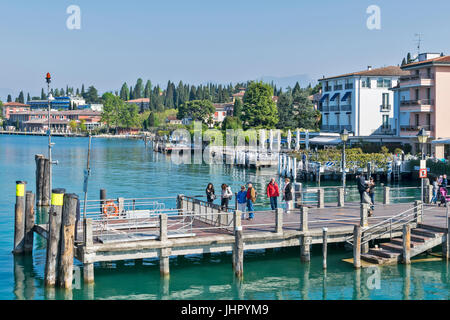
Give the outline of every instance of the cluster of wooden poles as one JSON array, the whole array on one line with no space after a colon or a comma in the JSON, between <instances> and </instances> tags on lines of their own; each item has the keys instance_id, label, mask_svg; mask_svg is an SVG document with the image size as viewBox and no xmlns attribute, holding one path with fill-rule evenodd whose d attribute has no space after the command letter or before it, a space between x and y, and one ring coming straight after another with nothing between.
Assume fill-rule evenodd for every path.
<instances>
[{"instance_id":1,"label":"cluster of wooden poles","mask_svg":"<svg viewBox=\"0 0 450 320\"><path fill-rule=\"evenodd\" d=\"M75 236L75 231L77 215L77 208L79 204L78 197L76 194L65 193L65 189L52 189L51 204L49 211L49 227L47 231L47 248L45 270L45 286L49 287L53 287L57 285L63 288L71 289L73 280L73 255ZM15 225L13 254L17 255L26 254L32 254L33 248L34 225L35 217L34 205L35 195L30 191L26 191L26 181L16 181Z\"/></svg>"}]
</instances>

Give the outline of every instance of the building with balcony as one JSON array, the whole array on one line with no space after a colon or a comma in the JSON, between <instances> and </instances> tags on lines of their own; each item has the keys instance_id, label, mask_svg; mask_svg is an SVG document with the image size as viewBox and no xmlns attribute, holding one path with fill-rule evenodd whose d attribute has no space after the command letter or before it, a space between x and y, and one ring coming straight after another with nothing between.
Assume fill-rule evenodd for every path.
<instances>
[{"instance_id":1,"label":"building with balcony","mask_svg":"<svg viewBox=\"0 0 450 320\"><path fill-rule=\"evenodd\" d=\"M401 71L400 67L391 66L374 69L368 66L367 70L320 79L319 80L322 86L322 95L319 102L318 108L321 112L322 116L322 126L320 130L330 132L339 132L345 129L354 133L355 136L379 136L388 135L392 136L396 134L395 115L393 107L394 102L393 93L389 90L392 86L396 86L400 77L409 74L405 71Z\"/></svg>"},{"instance_id":2,"label":"building with balcony","mask_svg":"<svg viewBox=\"0 0 450 320\"><path fill-rule=\"evenodd\" d=\"M413 152L420 150L416 137L419 130L424 128L431 137L426 149L428 154L436 153L436 157L441 158L445 157L444 147L439 144L431 144L431 140L450 138L450 109L448 105L450 101L450 56L441 56L440 54L424 53L418 56L418 61L402 66L402 70L407 71L407 75L401 77L397 86L393 88L397 123L400 128L399 136L409 138L410 142L413 146Z\"/></svg>"},{"instance_id":3,"label":"building with balcony","mask_svg":"<svg viewBox=\"0 0 450 320\"><path fill-rule=\"evenodd\" d=\"M22 112L25 112L30 110L30 105L25 104L17 102L8 102L3 104L3 108L2 115L6 120L9 120L11 114Z\"/></svg>"}]
</instances>

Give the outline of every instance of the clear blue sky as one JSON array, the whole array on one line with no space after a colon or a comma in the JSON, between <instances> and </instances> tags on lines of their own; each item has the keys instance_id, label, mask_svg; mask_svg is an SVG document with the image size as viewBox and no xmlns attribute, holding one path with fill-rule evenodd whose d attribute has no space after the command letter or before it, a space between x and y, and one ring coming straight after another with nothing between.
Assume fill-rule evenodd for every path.
<instances>
[{"instance_id":1,"label":"clear blue sky","mask_svg":"<svg viewBox=\"0 0 450 320\"><path fill-rule=\"evenodd\" d=\"M38 1L20 0L1 0L0 5L0 46L1 50L0 69L0 98L5 98L5 91L10 90L16 95L20 89L37 96L44 84L43 77L47 71L52 73L55 87L94 85L101 91L118 90L124 81L133 85L138 77L165 85L168 80L201 83L209 81L222 82L234 82L266 76L288 76L306 74L312 79L365 69L368 64L375 67L399 64L408 51L415 52L414 33L423 33L423 51L450 53L450 24L449 20L450 0L426 2L413 0L345 0L341 1L329 0L315 1L291 0L269 1L262 0L218 1L210 0L174 1L130 0L126 1L84 0L42 0ZM68 30L66 26L67 14L66 9L71 3L81 7L81 30ZM366 8L374 4L381 8L381 30L368 30Z\"/></svg>"}]
</instances>

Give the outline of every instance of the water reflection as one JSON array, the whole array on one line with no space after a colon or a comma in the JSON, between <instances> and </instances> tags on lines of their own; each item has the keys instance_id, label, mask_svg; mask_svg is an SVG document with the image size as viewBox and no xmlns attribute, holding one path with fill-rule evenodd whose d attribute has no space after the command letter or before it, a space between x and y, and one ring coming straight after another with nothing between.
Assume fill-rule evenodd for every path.
<instances>
[{"instance_id":1,"label":"water reflection","mask_svg":"<svg viewBox=\"0 0 450 320\"><path fill-rule=\"evenodd\" d=\"M18 255L14 257L14 264L13 268L14 276L14 288L13 292L15 299L20 300L31 300L35 298L35 294L36 288L34 281L36 275L33 268L33 259L31 255Z\"/></svg>"}]
</instances>

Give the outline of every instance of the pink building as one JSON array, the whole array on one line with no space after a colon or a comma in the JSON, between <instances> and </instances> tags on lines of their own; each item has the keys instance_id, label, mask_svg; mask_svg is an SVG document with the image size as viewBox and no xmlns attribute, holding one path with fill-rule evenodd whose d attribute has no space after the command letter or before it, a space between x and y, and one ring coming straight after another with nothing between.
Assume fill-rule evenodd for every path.
<instances>
[{"instance_id":1,"label":"pink building","mask_svg":"<svg viewBox=\"0 0 450 320\"><path fill-rule=\"evenodd\" d=\"M413 152L419 150L419 144L415 137L420 129L424 128L430 136L429 142L426 149L428 154L435 153L437 158L444 158L444 146L437 144L433 144L434 148L431 147L431 140L449 138L450 134L450 56L442 56L439 54L431 54L428 53L419 55L419 61L402 66L403 71L409 71L410 75L402 76L398 86L393 89L397 94L396 99L400 132L400 136L405 137L411 137L410 142L413 146Z\"/></svg>"},{"instance_id":2,"label":"pink building","mask_svg":"<svg viewBox=\"0 0 450 320\"><path fill-rule=\"evenodd\" d=\"M30 105L25 104L16 102L8 102L3 104L3 117L7 120L9 120L11 114L30 111Z\"/></svg>"}]
</instances>

